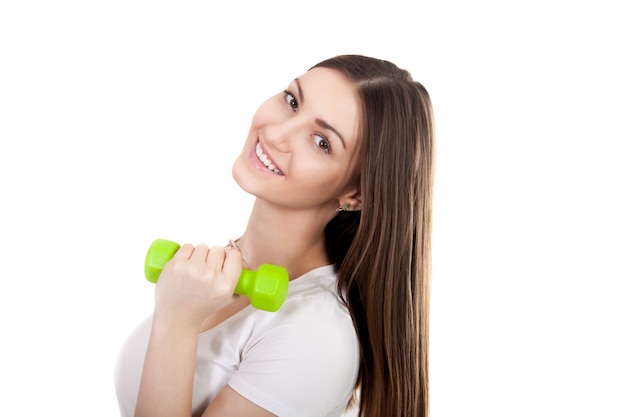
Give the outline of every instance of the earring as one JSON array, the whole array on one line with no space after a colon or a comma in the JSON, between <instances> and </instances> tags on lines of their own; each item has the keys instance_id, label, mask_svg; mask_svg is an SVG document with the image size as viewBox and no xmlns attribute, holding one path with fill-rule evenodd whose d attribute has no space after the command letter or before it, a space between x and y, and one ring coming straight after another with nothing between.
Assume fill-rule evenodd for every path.
<instances>
[{"instance_id":1,"label":"earring","mask_svg":"<svg viewBox=\"0 0 626 417\"><path fill-rule=\"evenodd\" d=\"M340 206L335 210L338 212L350 211L350 207L351 207L350 203L346 203L344 206Z\"/></svg>"}]
</instances>

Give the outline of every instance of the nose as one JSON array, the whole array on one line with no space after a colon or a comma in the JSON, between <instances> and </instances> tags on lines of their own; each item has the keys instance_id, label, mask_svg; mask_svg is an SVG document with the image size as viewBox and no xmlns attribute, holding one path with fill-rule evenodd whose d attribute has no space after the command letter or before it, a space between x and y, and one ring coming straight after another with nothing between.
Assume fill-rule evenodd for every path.
<instances>
[{"instance_id":1,"label":"nose","mask_svg":"<svg viewBox=\"0 0 626 417\"><path fill-rule=\"evenodd\" d=\"M295 138L296 138L301 130L301 126L297 117L292 117L283 120L279 120L269 124L265 128L265 141L269 147L273 148L278 151L284 153L290 152Z\"/></svg>"}]
</instances>

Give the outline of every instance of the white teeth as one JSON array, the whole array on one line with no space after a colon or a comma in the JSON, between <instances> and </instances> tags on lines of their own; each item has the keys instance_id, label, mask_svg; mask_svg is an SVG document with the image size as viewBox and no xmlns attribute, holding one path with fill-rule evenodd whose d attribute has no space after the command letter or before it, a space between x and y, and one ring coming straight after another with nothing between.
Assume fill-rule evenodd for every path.
<instances>
[{"instance_id":1,"label":"white teeth","mask_svg":"<svg viewBox=\"0 0 626 417\"><path fill-rule=\"evenodd\" d=\"M283 175L281 171L276 168L276 167L268 157L263 152L260 143L258 142L256 146L256 150L255 151L257 156L262 163L271 171L279 175Z\"/></svg>"}]
</instances>

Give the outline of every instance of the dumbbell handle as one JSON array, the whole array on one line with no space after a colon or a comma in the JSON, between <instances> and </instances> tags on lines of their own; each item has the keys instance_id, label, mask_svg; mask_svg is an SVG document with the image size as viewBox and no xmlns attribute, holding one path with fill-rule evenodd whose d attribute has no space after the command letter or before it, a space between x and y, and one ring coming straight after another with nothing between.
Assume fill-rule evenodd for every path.
<instances>
[{"instance_id":1,"label":"dumbbell handle","mask_svg":"<svg viewBox=\"0 0 626 417\"><path fill-rule=\"evenodd\" d=\"M255 271L243 269L238 281L234 293L247 296L254 307L266 311L275 312L281 307L285 299L289 280L287 272L284 268L275 265L263 264ZM175 242L157 238L151 245L147 253L145 261L144 272L148 281L156 283L165 265L181 247Z\"/></svg>"}]
</instances>

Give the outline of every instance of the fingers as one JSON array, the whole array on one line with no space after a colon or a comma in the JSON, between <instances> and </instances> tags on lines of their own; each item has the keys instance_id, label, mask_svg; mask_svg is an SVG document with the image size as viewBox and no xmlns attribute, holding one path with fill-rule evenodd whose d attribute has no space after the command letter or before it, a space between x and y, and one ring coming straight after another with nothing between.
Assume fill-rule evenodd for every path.
<instances>
[{"instance_id":1,"label":"fingers","mask_svg":"<svg viewBox=\"0 0 626 417\"><path fill-rule=\"evenodd\" d=\"M155 298L155 316L166 322L187 323L194 326L199 326L211 314L230 304L235 298L234 291L241 272L241 255L231 248L215 247L210 249L204 244L194 246L190 244L185 244L180 248L171 261L167 263L157 283Z\"/></svg>"},{"instance_id":2,"label":"fingers","mask_svg":"<svg viewBox=\"0 0 626 417\"><path fill-rule=\"evenodd\" d=\"M207 276L214 280L214 289L217 293L228 294L230 297L234 291L238 276L234 277L231 275L224 272L224 264L226 257L226 252L225 248L218 246L212 247L208 253L206 264L206 268Z\"/></svg>"},{"instance_id":3,"label":"fingers","mask_svg":"<svg viewBox=\"0 0 626 417\"><path fill-rule=\"evenodd\" d=\"M200 244L196 246L189 244L184 244L175 254L172 260L181 263L189 262L205 272L210 277L215 277L223 275L233 280L235 284L241 272L242 266L242 257L239 251L230 247L215 246L211 248L204 244Z\"/></svg>"},{"instance_id":4,"label":"fingers","mask_svg":"<svg viewBox=\"0 0 626 417\"><path fill-rule=\"evenodd\" d=\"M175 254L172 259L186 260L187 259L198 261L206 261L207 255L209 251L208 246L204 244L200 244L195 247L191 244L187 243L182 246Z\"/></svg>"},{"instance_id":5,"label":"fingers","mask_svg":"<svg viewBox=\"0 0 626 417\"><path fill-rule=\"evenodd\" d=\"M190 261L200 263L206 263L207 261L207 256L209 253L209 249L207 245L203 244L198 244L194 249L189 258Z\"/></svg>"},{"instance_id":6,"label":"fingers","mask_svg":"<svg viewBox=\"0 0 626 417\"><path fill-rule=\"evenodd\" d=\"M237 280L241 274L242 268L242 256L240 251L230 248L226 248L226 255L224 260L222 269L223 273L226 277L233 278L236 286Z\"/></svg>"},{"instance_id":7,"label":"fingers","mask_svg":"<svg viewBox=\"0 0 626 417\"><path fill-rule=\"evenodd\" d=\"M215 246L208 251L208 255L206 261L211 271L217 275L217 274L221 273L225 256L225 251L223 247Z\"/></svg>"},{"instance_id":8,"label":"fingers","mask_svg":"<svg viewBox=\"0 0 626 417\"><path fill-rule=\"evenodd\" d=\"M182 259L183 260L185 259L189 259L194 250L194 246L190 244L186 243L188 244L185 244L176 252L172 258L174 260Z\"/></svg>"},{"instance_id":9,"label":"fingers","mask_svg":"<svg viewBox=\"0 0 626 417\"><path fill-rule=\"evenodd\" d=\"M222 284L231 289L234 289L241 273L242 265L241 256L240 252L230 247L225 247L217 246L211 248L208 254L207 263L209 265L210 271L215 276L220 276L223 281Z\"/></svg>"}]
</instances>

